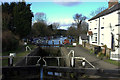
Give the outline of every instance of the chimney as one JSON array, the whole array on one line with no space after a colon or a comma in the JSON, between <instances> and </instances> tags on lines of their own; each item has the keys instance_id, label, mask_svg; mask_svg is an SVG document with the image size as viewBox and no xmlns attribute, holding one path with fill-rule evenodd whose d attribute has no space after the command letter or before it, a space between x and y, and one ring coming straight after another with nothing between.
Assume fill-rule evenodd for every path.
<instances>
[{"instance_id":1,"label":"chimney","mask_svg":"<svg viewBox=\"0 0 120 80\"><path fill-rule=\"evenodd\" d=\"M118 0L109 0L108 5L110 6L108 8L112 7L114 5L118 4Z\"/></svg>"}]
</instances>

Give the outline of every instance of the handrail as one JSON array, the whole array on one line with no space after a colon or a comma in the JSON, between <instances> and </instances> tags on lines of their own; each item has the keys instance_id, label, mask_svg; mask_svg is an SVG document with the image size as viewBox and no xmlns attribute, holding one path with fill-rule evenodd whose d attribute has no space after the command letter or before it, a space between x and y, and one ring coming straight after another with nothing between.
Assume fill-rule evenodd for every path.
<instances>
[{"instance_id":1,"label":"handrail","mask_svg":"<svg viewBox=\"0 0 120 80\"><path fill-rule=\"evenodd\" d=\"M19 57L25 57L26 59L26 65L27 63L27 58L33 58L31 57L36 58L40 58L37 60L37 64L39 64L39 63L42 58L44 62L47 67L47 63L45 59L49 59L53 58L57 59L58 65L59 67L60 65L60 59L65 59L66 57L67 56L63 57L60 56L56 57L52 57L48 56L41 58L41 56L26 56L28 57L24 56L18 56ZM94 68L96 67L93 65L87 60L83 57L74 57L74 52L73 50L69 52L68 57L72 52L73 57L71 57L69 58L73 61L71 62L74 62L73 59L79 59L83 60L84 59L88 64ZM9 56L0 56L1 57L5 58L9 58ZM13 58L17 58L18 57L16 56ZM72 68L73 66L75 64L72 64Z\"/></svg>"}]
</instances>

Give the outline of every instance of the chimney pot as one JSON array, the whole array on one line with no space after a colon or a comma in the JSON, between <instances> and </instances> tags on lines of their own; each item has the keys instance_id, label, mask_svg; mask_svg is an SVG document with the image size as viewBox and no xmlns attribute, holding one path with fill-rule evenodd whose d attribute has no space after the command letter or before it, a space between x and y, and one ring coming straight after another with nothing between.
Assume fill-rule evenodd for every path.
<instances>
[{"instance_id":1,"label":"chimney pot","mask_svg":"<svg viewBox=\"0 0 120 80\"><path fill-rule=\"evenodd\" d=\"M114 5L118 4L118 0L109 0L108 4L109 8L113 6Z\"/></svg>"}]
</instances>

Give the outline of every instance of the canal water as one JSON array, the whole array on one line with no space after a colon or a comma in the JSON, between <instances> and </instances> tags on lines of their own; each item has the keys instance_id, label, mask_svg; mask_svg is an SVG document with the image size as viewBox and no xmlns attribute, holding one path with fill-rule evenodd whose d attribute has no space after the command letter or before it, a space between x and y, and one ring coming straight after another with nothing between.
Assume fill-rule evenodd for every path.
<instances>
[{"instance_id":1,"label":"canal water","mask_svg":"<svg viewBox=\"0 0 120 80\"><path fill-rule=\"evenodd\" d=\"M53 40L54 41L54 45L59 45L59 40L61 45L62 43L63 45L63 43L65 39L68 39L71 44L71 41L76 41L73 39L69 39L66 37L59 37L59 38L48 40L48 43L50 45L52 45L53 44ZM40 73L42 74L40 76L41 80L43 80L43 69L42 67ZM53 73L52 72L48 72L49 75L53 75ZM63 74L57 73L55 74L59 76ZM45 39L44 44L48 44L46 43L47 42ZM60 46L55 46L58 47Z\"/></svg>"},{"instance_id":2,"label":"canal water","mask_svg":"<svg viewBox=\"0 0 120 80\"><path fill-rule=\"evenodd\" d=\"M54 40L54 45L59 45L59 41L60 41L60 44L63 44L64 40L67 39L67 37L60 37L55 39L48 40L48 43L49 45L52 45ZM41 80L43 80L43 68L41 68L41 71L40 71L41 75L40 75ZM68 39L71 44L71 40L74 41L74 39ZM53 75L53 73L50 72L48 72L49 75ZM56 75L59 75L60 76L62 74L56 73ZM59 46L56 46L56 47L59 47ZM46 42L46 41L45 41ZM46 43L45 43L46 44Z\"/></svg>"}]
</instances>

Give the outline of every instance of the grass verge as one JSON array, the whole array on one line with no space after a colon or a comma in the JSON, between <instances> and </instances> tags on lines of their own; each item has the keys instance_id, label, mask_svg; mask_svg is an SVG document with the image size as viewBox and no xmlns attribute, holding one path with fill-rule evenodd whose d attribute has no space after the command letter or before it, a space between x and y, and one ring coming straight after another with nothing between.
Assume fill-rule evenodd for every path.
<instances>
[{"instance_id":1,"label":"grass verge","mask_svg":"<svg viewBox=\"0 0 120 80\"><path fill-rule=\"evenodd\" d=\"M120 62L119 61L115 61L110 59L107 59L103 61L110 63L111 64L113 64L120 67Z\"/></svg>"},{"instance_id":2,"label":"grass verge","mask_svg":"<svg viewBox=\"0 0 120 80\"><path fill-rule=\"evenodd\" d=\"M25 51L25 46L21 46L23 47L19 46L21 47L15 51L10 51L3 53L3 55L1 56L8 56L10 52L11 54L12 52L16 53L16 57L14 58L14 62L12 63L16 64L15 63L23 58L31 52L32 51ZM3 57L5 58L2 58L2 66L7 66L8 64L8 57ZM27 45L32 49L30 50L33 50L38 47L34 45Z\"/></svg>"},{"instance_id":3,"label":"grass verge","mask_svg":"<svg viewBox=\"0 0 120 80\"><path fill-rule=\"evenodd\" d=\"M102 60L106 62L117 66L120 67L120 62L118 61L113 60L105 58L105 59ZM90 51L90 54L93 55L93 53L96 57L97 58L99 58L100 59L105 57L104 55L103 57L103 53L100 57L97 57L97 55L98 54L94 54L94 51L82 46L84 48Z\"/></svg>"}]
</instances>

